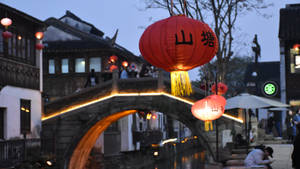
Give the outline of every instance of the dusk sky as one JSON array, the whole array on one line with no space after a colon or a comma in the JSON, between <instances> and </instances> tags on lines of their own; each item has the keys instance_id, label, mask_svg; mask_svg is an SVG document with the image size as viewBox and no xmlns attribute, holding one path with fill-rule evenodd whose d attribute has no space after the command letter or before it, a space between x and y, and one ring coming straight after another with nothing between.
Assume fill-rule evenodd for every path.
<instances>
[{"instance_id":1,"label":"dusk sky","mask_svg":"<svg viewBox=\"0 0 300 169\"><path fill-rule=\"evenodd\" d=\"M0 2L24 12L34 17L43 21L48 18L51 17L59 18L65 14L66 10L69 10L80 18L92 24L96 27L104 32L105 36L112 37L117 29L119 29L117 43L137 55L141 55L138 48L139 39L146 27L158 20L163 19L169 16L168 12L164 10L158 9L146 10L148 11L141 10L144 5L143 0L90 0L86 1L70 0L45 0L41 1L33 0L0 0ZM241 36L243 37L244 43L249 45L239 47L239 54L251 56L253 55L251 47L254 34L258 34L258 41L261 46L261 61L279 61L279 41L278 37L279 23L279 9L284 8L286 4L298 3L294 0L267 0L267 2L273 2L274 6L262 11L273 16L267 19L257 15L256 13L251 13L238 20L238 28ZM190 73L191 79L195 80L197 77L198 68L194 68Z\"/></svg>"}]
</instances>

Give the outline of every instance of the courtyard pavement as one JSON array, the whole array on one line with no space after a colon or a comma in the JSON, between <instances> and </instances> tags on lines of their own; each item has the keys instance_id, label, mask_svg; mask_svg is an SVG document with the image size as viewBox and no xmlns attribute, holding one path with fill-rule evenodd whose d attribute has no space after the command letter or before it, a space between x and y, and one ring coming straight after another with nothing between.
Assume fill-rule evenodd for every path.
<instances>
[{"instance_id":1,"label":"courtyard pavement","mask_svg":"<svg viewBox=\"0 0 300 169\"><path fill-rule=\"evenodd\" d=\"M293 145L291 144L270 144L266 145L272 147L274 151L273 156L273 157L276 161L272 163L272 165L273 169L292 169L292 165L291 156L293 149Z\"/></svg>"}]
</instances>

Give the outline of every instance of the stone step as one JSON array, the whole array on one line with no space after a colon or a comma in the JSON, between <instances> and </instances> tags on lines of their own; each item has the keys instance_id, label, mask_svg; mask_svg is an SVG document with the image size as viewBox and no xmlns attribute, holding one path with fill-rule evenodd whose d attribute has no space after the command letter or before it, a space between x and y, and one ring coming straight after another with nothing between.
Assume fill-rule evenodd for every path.
<instances>
[{"instance_id":1,"label":"stone step","mask_svg":"<svg viewBox=\"0 0 300 169\"><path fill-rule=\"evenodd\" d=\"M230 157L230 159L235 160L242 160L246 158L247 154L232 154Z\"/></svg>"},{"instance_id":2,"label":"stone step","mask_svg":"<svg viewBox=\"0 0 300 169\"><path fill-rule=\"evenodd\" d=\"M249 149L247 153L247 149L232 149L231 153L232 151L232 154L246 154L250 151Z\"/></svg>"},{"instance_id":3,"label":"stone step","mask_svg":"<svg viewBox=\"0 0 300 169\"><path fill-rule=\"evenodd\" d=\"M228 160L227 162L226 160L225 166L244 166L244 160Z\"/></svg>"}]
</instances>

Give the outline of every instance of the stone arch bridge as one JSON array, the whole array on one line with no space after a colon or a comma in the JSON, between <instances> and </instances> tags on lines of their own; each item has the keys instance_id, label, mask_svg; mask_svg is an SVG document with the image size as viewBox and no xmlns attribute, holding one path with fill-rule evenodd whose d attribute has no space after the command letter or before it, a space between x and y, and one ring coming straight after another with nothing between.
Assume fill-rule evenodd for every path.
<instances>
[{"instance_id":1,"label":"stone arch bridge","mask_svg":"<svg viewBox=\"0 0 300 169\"><path fill-rule=\"evenodd\" d=\"M85 89L79 92L45 104L45 111L42 118L42 145L47 149L55 149L55 153L58 165L63 169L83 169L91 150L100 134L112 123L125 116L135 113L139 110L153 110L162 112L185 124L191 130L194 135L197 135L201 144L212 156L215 160L215 146L210 139L215 140L215 138L211 138L203 131L203 122L193 117L190 108L194 102L205 97L204 91L193 87L194 91L192 95L187 97L176 97L170 94L170 81L163 78L162 73L159 74L158 78L140 78L118 79L118 73L113 73L113 79L95 87ZM227 115L223 115L219 120L221 124L227 125L239 120Z\"/></svg>"}]
</instances>

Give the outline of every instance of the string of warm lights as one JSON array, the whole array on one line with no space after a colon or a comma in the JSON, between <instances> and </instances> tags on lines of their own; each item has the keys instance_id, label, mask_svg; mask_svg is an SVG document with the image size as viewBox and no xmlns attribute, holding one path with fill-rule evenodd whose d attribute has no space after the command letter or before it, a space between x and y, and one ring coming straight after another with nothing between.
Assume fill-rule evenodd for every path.
<instances>
[{"instance_id":1,"label":"string of warm lights","mask_svg":"<svg viewBox=\"0 0 300 169\"><path fill-rule=\"evenodd\" d=\"M185 103L192 105L195 103L192 101L188 101L190 100L185 99L172 95L168 93L162 92L153 92L149 93L114 93L110 95L98 98L81 104L72 106L57 112L52 113L48 115L43 114L42 121L48 120L62 115L68 112L82 108L92 104L100 102L115 97L135 96L165 96ZM243 120L236 118L236 117L225 114L222 115L222 116L229 119L234 120L238 122L243 123Z\"/></svg>"}]
</instances>

